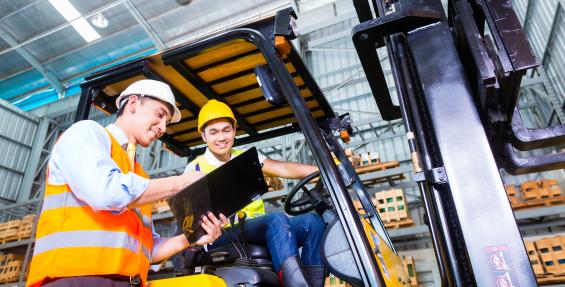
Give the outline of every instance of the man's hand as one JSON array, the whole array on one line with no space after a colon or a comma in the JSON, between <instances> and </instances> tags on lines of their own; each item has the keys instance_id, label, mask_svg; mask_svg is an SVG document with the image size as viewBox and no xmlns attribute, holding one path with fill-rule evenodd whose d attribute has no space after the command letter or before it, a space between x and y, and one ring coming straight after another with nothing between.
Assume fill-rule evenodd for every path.
<instances>
[{"instance_id":1,"label":"man's hand","mask_svg":"<svg viewBox=\"0 0 565 287\"><path fill-rule=\"evenodd\" d=\"M203 227L207 234L198 239L194 244L199 245L203 245L207 244L212 243L216 240L221 236L223 227L228 224L228 220L222 213L219 220L214 214L210 212L207 216L203 217L202 227Z\"/></svg>"}]
</instances>

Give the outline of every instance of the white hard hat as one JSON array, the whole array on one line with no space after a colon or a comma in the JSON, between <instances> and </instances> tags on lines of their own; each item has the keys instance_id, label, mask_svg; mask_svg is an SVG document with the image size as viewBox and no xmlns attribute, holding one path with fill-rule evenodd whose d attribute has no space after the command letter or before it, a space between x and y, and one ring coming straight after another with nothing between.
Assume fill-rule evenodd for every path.
<instances>
[{"instance_id":1,"label":"white hard hat","mask_svg":"<svg viewBox=\"0 0 565 287\"><path fill-rule=\"evenodd\" d=\"M122 99L127 96L132 95L149 96L163 101L172 105L174 110L174 113L171 119L171 123L175 123L180 121L181 115L180 111L177 107L175 103L175 98L169 85L159 81L146 79L144 80L140 80L133 83L126 88L115 101L116 106L119 110L121 106L126 103L121 103Z\"/></svg>"}]
</instances>

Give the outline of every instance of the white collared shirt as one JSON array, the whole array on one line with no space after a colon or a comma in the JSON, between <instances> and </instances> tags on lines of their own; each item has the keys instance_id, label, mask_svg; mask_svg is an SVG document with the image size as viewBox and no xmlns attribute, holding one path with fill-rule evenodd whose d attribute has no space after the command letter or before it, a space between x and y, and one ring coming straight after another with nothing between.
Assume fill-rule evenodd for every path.
<instances>
[{"instance_id":1,"label":"white collared shirt","mask_svg":"<svg viewBox=\"0 0 565 287\"><path fill-rule=\"evenodd\" d=\"M74 124L63 133L53 148L49 162L48 180L50 184L68 184L74 195L86 203L95 210L108 210L116 213L120 213L126 210L129 204L143 194L147 188L150 180L130 172L124 175L111 157L111 140L106 130L99 124L90 120L84 120ZM122 147L129 142L126 134L116 125L111 124L105 127ZM152 255L157 251L166 238L160 238L152 225L153 241ZM159 271L160 264L150 266L152 271Z\"/></svg>"},{"instance_id":2,"label":"white collared shirt","mask_svg":"<svg viewBox=\"0 0 565 287\"><path fill-rule=\"evenodd\" d=\"M106 130L99 124L90 120L84 120L74 124L63 133L53 148L48 165L49 169L48 180L50 184L68 184L75 196L86 203L95 210L106 210L118 212L124 211L130 203L142 195L148 187L149 180L131 172L123 174L111 156L111 140ZM128 143L128 137L117 125L111 124L106 127L121 146Z\"/></svg>"},{"instance_id":3,"label":"white collared shirt","mask_svg":"<svg viewBox=\"0 0 565 287\"><path fill-rule=\"evenodd\" d=\"M206 160L209 164L213 166L218 167L226 163L227 162L223 162L216 158L216 156L208 149L210 148L206 148L206 150L204 154L203 155ZM195 171L196 169L196 162L192 160L185 168L184 173L191 171ZM258 153L258 160L262 165L264 161L267 157L260 153ZM232 151L230 159L231 160L236 157Z\"/></svg>"}]
</instances>

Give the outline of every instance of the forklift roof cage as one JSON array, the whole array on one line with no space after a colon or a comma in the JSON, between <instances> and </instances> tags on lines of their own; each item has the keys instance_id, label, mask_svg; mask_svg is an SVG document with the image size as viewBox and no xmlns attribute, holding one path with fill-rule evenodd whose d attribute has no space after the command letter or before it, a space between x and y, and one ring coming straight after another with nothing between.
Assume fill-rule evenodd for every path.
<instances>
[{"instance_id":1,"label":"forklift roof cage","mask_svg":"<svg viewBox=\"0 0 565 287\"><path fill-rule=\"evenodd\" d=\"M333 111L297 53L292 47L286 38L280 38L280 46L284 54L273 45L274 37L282 34L289 30L278 31L274 16L250 25L238 28L201 41L190 43L119 65L91 75L81 85L83 93L75 120L88 118L88 108L92 102L98 108L108 113L116 113L115 99L129 84L142 79L153 79L168 83L171 87L182 115L180 122L168 126L165 134L161 139L174 152L182 156L197 154L202 150L194 147L204 144L197 130L197 117L200 109L209 99L216 99L228 104L233 110L239 126L237 144L245 144L298 131L294 114L288 105L274 105L266 101L258 81L266 68L266 77L271 76L269 68L282 70L277 72L290 74L314 118L323 118L334 115ZM284 68L270 64L274 59L284 61ZM282 10L277 18L280 22L283 14L289 20L290 11ZM270 90L277 96L278 86Z\"/></svg>"}]
</instances>

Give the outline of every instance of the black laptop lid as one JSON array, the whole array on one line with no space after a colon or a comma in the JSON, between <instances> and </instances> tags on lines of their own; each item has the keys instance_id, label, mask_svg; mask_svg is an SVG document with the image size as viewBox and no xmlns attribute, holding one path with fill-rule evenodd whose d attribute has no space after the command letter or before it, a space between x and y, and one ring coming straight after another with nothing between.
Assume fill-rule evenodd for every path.
<instances>
[{"instance_id":1,"label":"black laptop lid","mask_svg":"<svg viewBox=\"0 0 565 287\"><path fill-rule=\"evenodd\" d=\"M253 147L245 152L224 164L171 198L168 202L177 221L178 228L183 231L191 243L196 241L205 233L201 226L201 217L211 211L217 216L220 212L228 217L233 215L246 206L261 195L265 193L268 189L264 179L256 148Z\"/></svg>"}]
</instances>

